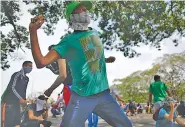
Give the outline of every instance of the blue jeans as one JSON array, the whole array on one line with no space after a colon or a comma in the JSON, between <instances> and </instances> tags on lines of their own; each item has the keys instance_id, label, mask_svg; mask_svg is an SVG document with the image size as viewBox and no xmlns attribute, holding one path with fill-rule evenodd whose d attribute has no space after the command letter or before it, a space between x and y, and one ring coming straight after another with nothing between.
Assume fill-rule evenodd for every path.
<instances>
[{"instance_id":1,"label":"blue jeans","mask_svg":"<svg viewBox=\"0 0 185 127\"><path fill-rule=\"evenodd\" d=\"M105 91L99 93L91 96L81 96L77 94L74 92L72 92L69 104L68 105L64 114L63 120L60 126L61 127L85 127L85 122L88 118L89 116L92 112L96 114L106 121L109 125L116 127L132 127L132 123L131 122L122 110L121 108L112 96L111 97L110 92L109 90L105 90Z\"/></svg>"},{"instance_id":2,"label":"blue jeans","mask_svg":"<svg viewBox=\"0 0 185 127\"><path fill-rule=\"evenodd\" d=\"M97 127L98 121L98 117L95 113L91 113L89 117L88 118L88 127Z\"/></svg>"},{"instance_id":3,"label":"blue jeans","mask_svg":"<svg viewBox=\"0 0 185 127\"><path fill-rule=\"evenodd\" d=\"M52 107L51 112L53 115L54 116L62 114L57 110L53 108Z\"/></svg>"}]
</instances>

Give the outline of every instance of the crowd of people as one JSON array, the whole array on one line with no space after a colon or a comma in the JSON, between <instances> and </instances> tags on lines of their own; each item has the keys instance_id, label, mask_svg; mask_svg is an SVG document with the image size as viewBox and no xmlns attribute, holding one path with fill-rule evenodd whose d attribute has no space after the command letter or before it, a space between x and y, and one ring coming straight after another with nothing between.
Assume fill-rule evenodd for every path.
<instances>
[{"instance_id":1,"label":"crowd of people","mask_svg":"<svg viewBox=\"0 0 185 127\"><path fill-rule=\"evenodd\" d=\"M44 22L44 16L37 16L32 19L29 26L31 49L35 64L40 69L45 67L51 70L57 77L53 84L41 95L36 100L36 101L26 106L25 111L21 118L20 109L20 105L29 103L29 100L26 100L26 91L29 78L25 75L31 72L32 68L32 61L25 61L22 66L21 70L13 74L7 88L2 97L1 105L2 119L1 118L2 127L39 127L41 123L45 127L49 127L53 124L47 120L49 107L47 105L46 100L59 85L64 84L63 90L61 90L62 96L60 96L56 102L51 105L51 111L54 117L61 114L61 103L63 106L64 114L61 121L60 127L84 127L87 119L89 122L89 127L97 127L98 123L98 117L100 117L106 121L110 125L116 127L134 127L127 115L130 112L132 116L143 112L143 106L138 103L137 105L131 100L128 105L124 106L124 100L119 95L119 91L115 86L110 90L107 77L106 67L106 63L111 63L115 61L115 57L111 56L105 59L104 52L104 48L100 38L100 33L93 29L88 27L90 23L90 17L88 12L92 7L92 3L89 1L72 1L66 7L66 19L69 23L69 27L73 29L74 32L66 36L56 45L50 46L47 56L42 55L38 40L37 30L41 27ZM153 77L155 81L150 85L149 92L149 100L147 108L148 113L153 113L156 121L156 127L168 127L172 125L175 127L176 125L173 120L177 122L179 126L184 127L185 124L176 116L182 112L176 112L174 105L175 101L171 98L172 96L169 91L167 85L160 80L160 76L157 75ZM153 106L151 106L152 102L152 96L154 97Z\"/></svg>"}]
</instances>

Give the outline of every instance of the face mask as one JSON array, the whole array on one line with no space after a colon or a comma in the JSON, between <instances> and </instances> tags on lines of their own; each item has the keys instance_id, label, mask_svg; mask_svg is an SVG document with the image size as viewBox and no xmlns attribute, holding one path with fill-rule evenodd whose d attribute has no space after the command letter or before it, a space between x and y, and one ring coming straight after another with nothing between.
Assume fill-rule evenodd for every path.
<instances>
[{"instance_id":1,"label":"face mask","mask_svg":"<svg viewBox=\"0 0 185 127\"><path fill-rule=\"evenodd\" d=\"M82 12L84 13L75 14L71 14L70 19L69 25L72 29L77 30L88 30L88 26L90 23L90 14L87 12Z\"/></svg>"},{"instance_id":2,"label":"face mask","mask_svg":"<svg viewBox=\"0 0 185 127\"><path fill-rule=\"evenodd\" d=\"M24 73L27 74L25 73L30 73L32 71L32 67L23 67Z\"/></svg>"},{"instance_id":3,"label":"face mask","mask_svg":"<svg viewBox=\"0 0 185 127\"><path fill-rule=\"evenodd\" d=\"M44 100L37 99L36 104L36 111L40 111L43 110L45 105L46 105L46 101Z\"/></svg>"}]
</instances>

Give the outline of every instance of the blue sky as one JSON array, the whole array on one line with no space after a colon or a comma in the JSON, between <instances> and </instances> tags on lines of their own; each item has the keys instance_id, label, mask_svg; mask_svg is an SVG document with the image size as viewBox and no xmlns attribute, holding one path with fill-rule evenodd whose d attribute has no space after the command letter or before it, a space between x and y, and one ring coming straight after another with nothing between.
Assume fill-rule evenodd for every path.
<instances>
[{"instance_id":1,"label":"blue sky","mask_svg":"<svg viewBox=\"0 0 185 127\"><path fill-rule=\"evenodd\" d=\"M181 52L185 50L185 38L180 38L179 41L181 42L178 47L174 47L171 39L166 39L161 42L162 44L162 50L160 51L154 48L147 46L141 46L140 48L136 48L136 50L142 54L140 57L130 59L123 56L123 53L114 51L105 51L105 55L108 57L109 56L114 56L117 58L116 59L115 63L109 64L107 64L107 72L109 81L109 85L112 85L112 81L116 78L122 78L129 75L130 74L135 71L148 69L152 67L152 64L157 57L160 57L165 54L168 53L168 54L177 53ZM47 69L36 69L35 64L34 67L33 71L29 74L30 80L29 85L28 83L27 95L30 95L31 93L38 92L42 92L50 86L56 78L56 76ZM11 67L8 70L4 71L1 70L1 93L2 93L8 84L9 81L11 76L14 72L19 71L21 68L22 62L26 60L30 60L33 61L32 54L31 56L31 51L25 48L26 54L21 51L16 51L15 54L23 59L19 60L14 60L10 59L10 63ZM68 28L68 26L65 20L61 20L56 27L55 34L52 36L47 36L41 28L38 32L39 41L42 52L44 56L47 52L47 50L48 46L52 44L56 44L60 41L60 37L64 34L64 29ZM21 4L21 7L24 14L23 15L19 23L27 27L28 28L31 16L27 11L27 10L24 4ZM63 86L62 84L58 89L56 89L52 95L55 99L57 95L61 90ZM91 24L92 27L97 28L97 23L96 23L92 21ZM3 30L4 32L9 31L10 27L6 27L6 30L4 27Z\"/></svg>"}]
</instances>

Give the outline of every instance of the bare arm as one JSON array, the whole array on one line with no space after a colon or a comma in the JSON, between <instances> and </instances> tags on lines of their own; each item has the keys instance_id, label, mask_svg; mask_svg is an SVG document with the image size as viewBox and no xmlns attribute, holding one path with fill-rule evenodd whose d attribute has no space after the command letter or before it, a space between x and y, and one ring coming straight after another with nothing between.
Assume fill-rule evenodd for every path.
<instances>
[{"instance_id":1,"label":"bare arm","mask_svg":"<svg viewBox=\"0 0 185 127\"><path fill-rule=\"evenodd\" d=\"M34 18L38 20L34 23L30 23L29 28L30 33L31 49L34 60L36 64L37 68L42 68L51 63L55 61L60 58L59 54L56 51L52 50L45 56L42 55L38 41L37 30L38 29L39 29L44 22L44 17L42 16L38 16Z\"/></svg>"},{"instance_id":2,"label":"bare arm","mask_svg":"<svg viewBox=\"0 0 185 127\"><path fill-rule=\"evenodd\" d=\"M117 94L116 96L117 100L124 102Z\"/></svg>"},{"instance_id":3,"label":"bare arm","mask_svg":"<svg viewBox=\"0 0 185 127\"><path fill-rule=\"evenodd\" d=\"M30 120L36 120L43 121L44 120L40 115L39 117L35 116L34 115L33 111L32 110L28 110L28 116Z\"/></svg>"},{"instance_id":4,"label":"bare arm","mask_svg":"<svg viewBox=\"0 0 185 127\"><path fill-rule=\"evenodd\" d=\"M66 78L67 77L66 68L66 63L65 59L58 59L57 63L58 61L59 71L59 75L55 81L54 82L49 89L46 90L44 94L49 97L54 90L63 83L63 82Z\"/></svg>"},{"instance_id":5,"label":"bare arm","mask_svg":"<svg viewBox=\"0 0 185 127\"><path fill-rule=\"evenodd\" d=\"M185 122L184 122L179 118L177 117L175 120L177 123L183 127L185 127Z\"/></svg>"},{"instance_id":6,"label":"bare arm","mask_svg":"<svg viewBox=\"0 0 185 127\"><path fill-rule=\"evenodd\" d=\"M149 92L149 102L151 105L152 101L152 94L153 93Z\"/></svg>"},{"instance_id":7,"label":"bare arm","mask_svg":"<svg viewBox=\"0 0 185 127\"><path fill-rule=\"evenodd\" d=\"M167 113L164 117L170 121L173 121L174 113L174 104L171 103L170 106L170 114L168 115Z\"/></svg>"}]
</instances>

